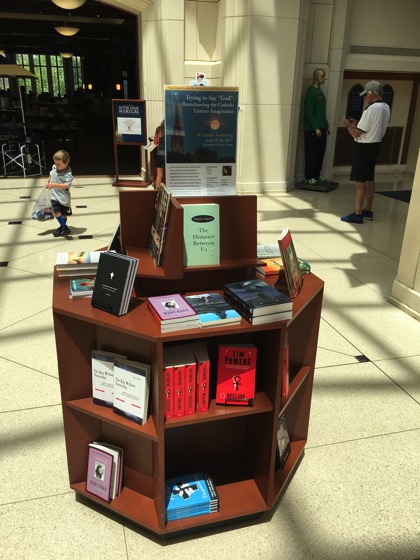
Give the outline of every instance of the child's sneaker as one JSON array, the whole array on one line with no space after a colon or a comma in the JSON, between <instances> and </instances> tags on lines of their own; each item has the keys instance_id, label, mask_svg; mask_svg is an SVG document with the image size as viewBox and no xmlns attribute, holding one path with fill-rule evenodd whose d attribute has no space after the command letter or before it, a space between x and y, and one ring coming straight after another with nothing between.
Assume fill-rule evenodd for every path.
<instances>
[{"instance_id":1,"label":"child's sneaker","mask_svg":"<svg viewBox=\"0 0 420 560\"><path fill-rule=\"evenodd\" d=\"M362 212L362 217L365 219L369 220L373 220L373 212L368 210L363 209Z\"/></svg>"},{"instance_id":2,"label":"child's sneaker","mask_svg":"<svg viewBox=\"0 0 420 560\"><path fill-rule=\"evenodd\" d=\"M53 233L53 236L56 237L60 237L61 235L62 230L62 226L60 226L60 227L56 229Z\"/></svg>"},{"instance_id":3,"label":"child's sneaker","mask_svg":"<svg viewBox=\"0 0 420 560\"><path fill-rule=\"evenodd\" d=\"M71 230L67 225L65 226L64 227L61 232L61 236L67 237L66 236L70 235L71 231Z\"/></svg>"},{"instance_id":4,"label":"child's sneaker","mask_svg":"<svg viewBox=\"0 0 420 560\"><path fill-rule=\"evenodd\" d=\"M363 224L363 218L362 214L359 214L353 213L346 216L341 217L341 221L346 222L359 224Z\"/></svg>"}]
</instances>

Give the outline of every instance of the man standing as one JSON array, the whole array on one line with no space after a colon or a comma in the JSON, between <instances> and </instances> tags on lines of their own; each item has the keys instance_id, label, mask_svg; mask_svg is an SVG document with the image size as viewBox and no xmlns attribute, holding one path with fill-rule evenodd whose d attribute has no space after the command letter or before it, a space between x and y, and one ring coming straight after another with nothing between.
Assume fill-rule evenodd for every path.
<instances>
[{"instance_id":1,"label":"man standing","mask_svg":"<svg viewBox=\"0 0 420 560\"><path fill-rule=\"evenodd\" d=\"M360 95L366 97L367 107L364 111L360 120L343 117L342 121L357 144L351 170L350 179L355 182L356 194L355 211L351 214L341 217L341 221L359 224L363 224L363 219L372 220L373 216L372 206L375 189L374 177L376 161L382 139L386 131L390 118L390 109L387 103L382 100L383 91L379 81L369 81Z\"/></svg>"},{"instance_id":2,"label":"man standing","mask_svg":"<svg viewBox=\"0 0 420 560\"><path fill-rule=\"evenodd\" d=\"M305 96L304 130L305 148L305 178L304 183L314 185L328 182L321 175L321 171L326 148L327 135L329 134L329 126L326 115L326 98L320 87L325 82L325 71L319 68L314 70L313 75L313 83L308 89Z\"/></svg>"}]
</instances>

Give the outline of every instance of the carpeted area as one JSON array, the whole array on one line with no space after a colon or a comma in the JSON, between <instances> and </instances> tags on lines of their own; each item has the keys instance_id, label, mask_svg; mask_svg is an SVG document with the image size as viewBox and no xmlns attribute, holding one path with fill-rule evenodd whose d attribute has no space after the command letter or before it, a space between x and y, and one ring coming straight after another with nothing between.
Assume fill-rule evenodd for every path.
<instances>
[{"instance_id":1,"label":"carpeted area","mask_svg":"<svg viewBox=\"0 0 420 560\"><path fill-rule=\"evenodd\" d=\"M376 195L377 194L381 194L379 195L387 196L396 200L402 201L408 203L410 202L411 196L411 190L401 190L399 191L382 191L384 192L377 191Z\"/></svg>"}]
</instances>

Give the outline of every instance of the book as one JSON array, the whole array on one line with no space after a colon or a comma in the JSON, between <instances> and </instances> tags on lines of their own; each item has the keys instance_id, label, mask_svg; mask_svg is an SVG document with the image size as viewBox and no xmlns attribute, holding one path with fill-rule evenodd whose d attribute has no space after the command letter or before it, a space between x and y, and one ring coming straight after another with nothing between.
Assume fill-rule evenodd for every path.
<instances>
[{"instance_id":1,"label":"book","mask_svg":"<svg viewBox=\"0 0 420 560\"><path fill-rule=\"evenodd\" d=\"M184 389L184 415L187 416L195 413L196 409L196 362L193 354L191 352L190 356L185 357Z\"/></svg>"},{"instance_id":2,"label":"book","mask_svg":"<svg viewBox=\"0 0 420 560\"><path fill-rule=\"evenodd\" d=\"M220 230L219 205L214 203L206 204L183 204L184 252L184 266L220 265Z\"/></svg>"},{"instance_id":3,"label":"book","mask_svg":"<svg viewBox=\"0 0 420 560\"><path fill-rule=\"evenodd\" d=\"M113 411L117 414L141 425L145 424L147 420L147 415L149 395L150 376L151 366L137 361L122 359L116 359L114 365L114 390Z\"/></svg>"},{"instance_id":4,"label":"book","mask_svg":"<svg viewBox=\"0 0 420 560\"><path fill-rule=\"evenodd\" d=\"M260 260L266 264L264 265L255 266L255 270L264 277L278 276L281 271L283 271L283 266L281 257L262 259Z\"/></svg>"},{"instance_id":5,"label":"book","mask_svg":"<svg viewBox=\"0 0 420 560\"><path fill-rule=\"evenodd\" d=\"M98 266L91 304L94 307L118 316L127 313L129 305L139 261L138 259L114 252L108 251L101 253Z\"/></svg>"},{"instance_id":6,"label":"book","mask_svg":"<svg viewBox=\"0 0 420 560\"><path fill-rule=\"evenodd\" d=\"M278 418L277 428L276 447L276 455L277 465L279 469L283 469L286 461L291 451L291 447L290 438L286 424L285 415L281 413Z\"/></svg>"},{"instance_id":7,"label":"book","mask_svg":"<svg viewBox=\"0 0 420 560\"><path fill-rule=\"evenodd\" d=\"M215 326L223 326L231 324L237 324L241 322L241 317L235 309L217 292L208 293L184 296L185 299L196 312L198 316L200 326L203 328Z\"/></svg>"},{"instance_id":8,"label":"book","mask_svg":"<svg viewBox=\"0 0 420 560\"><path fill-rule=\"evenodd\" d=\"M258 325L277 322L291 319L293 314L291 310L290 311L278 312L265 315L258 315L254 317L250 317L245 311L239 310L243 317L252 325Z\"/></svg>"},{"instance_id":9,"label":"book","mask_svg":"<svg viewBox=\"0 0 420 560\"><path fill-rule=\"evenodd\" d=\"M199 322L197 314L181 294L169 294L171 295L153 296L147 298L147 305L150 312L160 323L171 324L178 322L182 322L189 321L193 324L199 326Z\"/></svg>"},{"instance_id":10,"label":"book","mask_svg":"<svg viewBox=\"0 0 420 560\"><path fill-rule=\"evenodd\" d=\"M86 491L109 503L111 499L111 481L113 469L113 456L111 453L89 446L88 451L88 462L86 484Z\"/></svg>"},{"instance_id":11,"label":"book","mask_svg":"<svg viewBox=\"0 0 420 560\"><path fill-rule=\"evenodd\" d=\"M174 387L174 417L177 418L185 416L185 399L184 395L185 385L185 364L180 361L175 360L176 363L173 365Z\"/></svg>"},{"instance_id":12,"label":"book","mask_svg":"<svg viewBox=\"0 0 420 560\"><path fill-rule=\"evenodd\" d=\"M288 346L287 333L283 352L282 369L282 376L281 393L283 398L287 397L289 393L289 348Z\"/></svg>"},{"instance_id":13,"label":"book","mask_svg":"<svg viewBox=\"0 0 420 560\"><path fill-rule=\"evenodd\" d=\"M152 221L149 245L149 250L156 266L161 266L163 255L165 240L169 217L171 198L171 191L166 185L162 184L158 190L156 197L154 212Z\"/></svg>"},{"instance_id":14,"label":"book","mask_svg":"<svg viewBox=\"0 0 420 560\"><path fill-rule=\"evenodd\" d=\"M70 280L70 297L73 298L87 297L91 297L93 293L93 289L95 281L95 275L94 277L72 278Z\"/></svg>"},{"instance_id":15,"label":"book","mask_svg":"<svg viewBox=\"0 0 420 560\"><path fill-rule=\"evenodd\" d=\"M62 252L57 254L56 263L57 270L60 277L64 277L72 275L81 276L81 275L88 276L94 276L98 267L101 251L82 251L78 252Z\"/></svg>"},{"instance_id":16,"label":"book","mask_svg":"<svg viewBox=\"0 0 420 560\"><path fill-rule=\"evenodd\" d=\"M207 344L204 342L194 342L186 345L193 354L196 362L196 412L206 412L209 408L209 394L210 372L210 361Z\"/></svg>"},{"instance_id":17,"label":"book","mask_svg":"<svg viewBox=\"0 0 420 560\"><path fill-rule=\"evenodd\" d=\"M297 296L303 284L303 279L295 249L291 233L289 228L284 228L278 239L278 244L281 252L286 281L287 283L289 295L292 299Z\"/></svg>"},{"instance_id":18,"label":"book","mask_svg":"<svg viewBox=\"0 0 420 560\"><path fill-rule=\"evenodd\" d=\"M257 257L260 259L267 259L279 257L281 256L280 250L278 244L274 243L275 244L257 245Z\"/></svg>"},{"instance_id":19,"label":"book","mask_svg":"<svg viewBox=\"0 0 420 560\"><path fill-rule=\"evenodd\" d=\"M123 450L121 447L115 446L111 444L103 442L94 442L88 445L90 448L94 448L111 454L113 458L113 462L111 480L110 499L113 499L121 493L122 485L122 476Z\"/></svg>"},{"instance_id":20,"label":"book","mask_svg":"<svg viewBox=\"0 0 420 560\"><path fill-rule=\"evenodd\" d=\"M251 279L251 280L229 283L224 286L224 297L238 312L242 312L249 317L254 317L262 315L266 315L278 312L292 311L293 303L289 298L262 280L260 279Z\"/></svg>"},{"instance_id":21,"label":"book","mask_svg":"<svg viewBox=\"0 0 420 560\"><path fill-rule=\"evenodd\" d=\"M214 482L207 473L197 472L191 474L170 478L165 481L165 500L167 521L200 515L214 513L219 510L219 497Z\"/></svg>"},{"instance_id":22,"label":"book","mask_svg":"<svg viewBox=\"0 0 420 560\"><path fill-rule=\"evenodd\" d=\"M108 251L114 251L119 253L123 253L121 245L120 234L120 225L118 225L114 233L113 234L108 246Z\"/></svg>"},{"instance_id":23,"label":"book","mask_svg":"<svg viewBox=\"0 0 420 560\"><path fill-rule=\"evenodd\" d=\"M122 359L126 358L126 356L110 352L98 350L91 350L92 382L92 395L94 403L103 406L113 408L114 392L114 363L117 358Z\"/></svg>"},{"instance_id":24,"label":"book","mask_svg":"<svg viewBox=\"0 0 420 560\"><path fill-rule=\"evenodd\" d=\"M163 373L164 383L164 416L165 420L172 418L174 415L174 387L173 368L173 364L164 365Z\"/></svg>"},{"instance_id":25,"label":"book","mask_svg":"<svg viewBox=\"0 0 420 560\"><path fill-rule=\"evenodd\" d=\"M255 345L251 344L232 345L218 345L218 357L216 399L216 404L253 406L255 391L255 383L257 363L257 349Z\"/></svg>"}]
</instances>

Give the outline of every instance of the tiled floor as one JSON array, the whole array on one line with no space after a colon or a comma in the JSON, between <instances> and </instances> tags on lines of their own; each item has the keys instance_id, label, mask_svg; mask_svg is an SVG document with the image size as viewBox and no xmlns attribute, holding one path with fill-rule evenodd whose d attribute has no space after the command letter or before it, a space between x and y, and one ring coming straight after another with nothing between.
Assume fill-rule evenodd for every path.
<instances>
[{"instance_id":1,"label":"tiled floor","mask_svg":"<svg viewBox=\"0 0 420 560\"><path fill-rule=\"evenodd\" d=\"M375 221L357 225L342 223L338 217L353 210L354 188L343 176L338 189L325 194L302 190L259 197L259 243L273 243L284 226L292 229L298 254L312 264L313 271L326 282L308 446L301 465L276 511L255 521L165 542L77 500L68 485L51 308L52 271L57 251L93 249L106 245L119 221L117 188L112 187L110 178L78 178L73 189L74 216L68 222L73 229L73 239L54 239L51 234L56 224L31 221L31 206L44 179L0 179L0 261L9 265L1 267L0 316L0 559L27 560L87 559L206 560L412 560L420 558L420 323L386 302L396 275L408 204L378 195L375 199ZM412 177L386 176L378 177L378 190L410 189ZM365 355L369 361L360 363L355 356ZM92 239L79 239L82 234L92 235Z\"/></svg>"}]
</instances>

